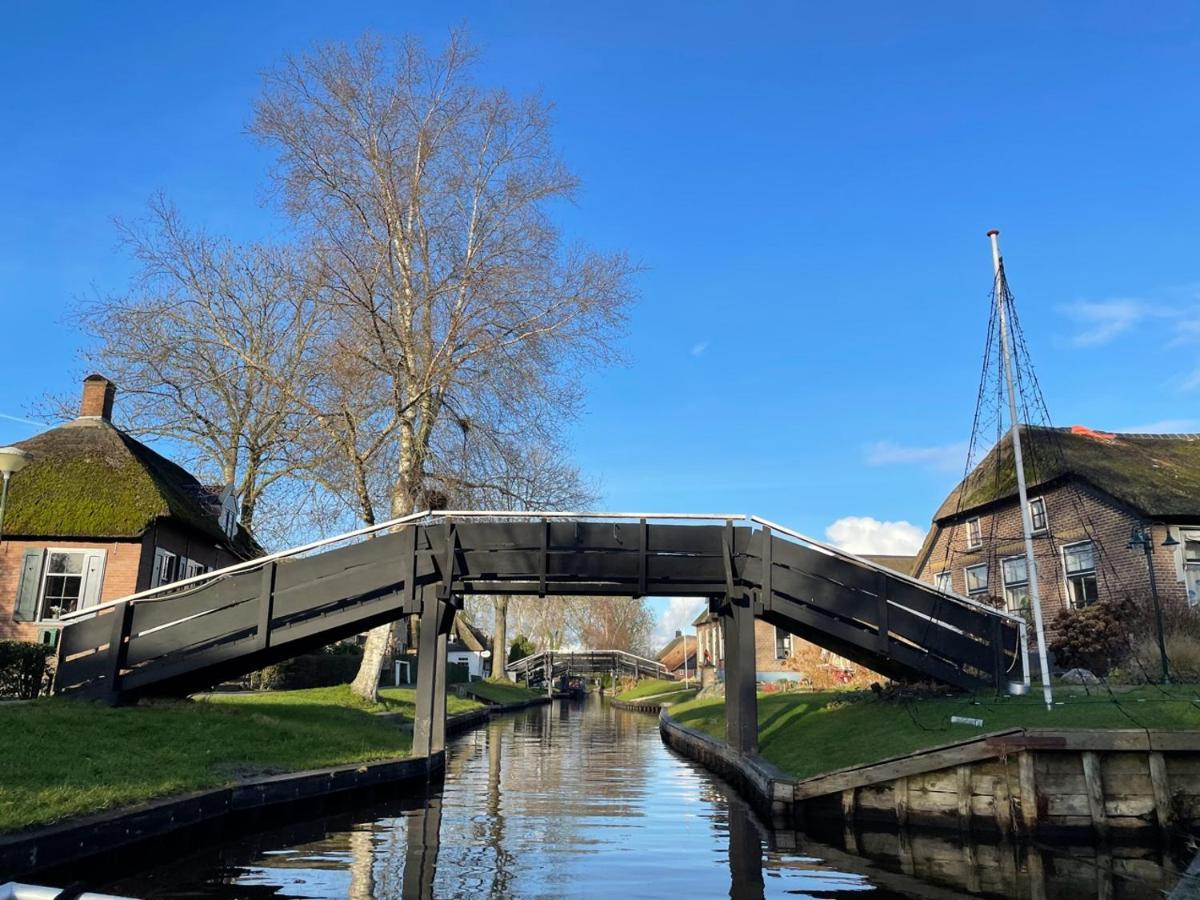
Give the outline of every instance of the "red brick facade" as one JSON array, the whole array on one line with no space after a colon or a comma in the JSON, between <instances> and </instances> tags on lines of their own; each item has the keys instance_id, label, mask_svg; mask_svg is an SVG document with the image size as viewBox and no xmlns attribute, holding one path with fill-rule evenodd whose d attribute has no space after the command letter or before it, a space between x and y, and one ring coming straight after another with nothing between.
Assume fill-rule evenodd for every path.
<instances>
[{"instance_id":1,"label":"red brick facade","mask_svg":"<svg viewBox=\"0 0 1200 900\"><path fill-rule=\"evenodd\" d=\"M1150 600L1150 581L1144 551L1128 547L1133 526L1146 522L1144 517L1090 486L1076 481L1067 481L1030 493L1031 504L1041 497L1046 509L1046 528L1034 535L1034 553L1044 619L1049 629L1057 613L1068 605L1069 592L1062 548L1092 540L1094 548L1097 600L1129 595L1140 602ZM1014 499L934 524L914 571L915 578L935 585L938 573L949 573L951 591L1002 606L1006 605L1001 559L1024 556L1023 533L1019 505ZM1162 547L1169 526L1152 526L1153 560L1159 595L1165 602L1187 600L1182 540L1178 547ZM974 594L968 590L967 568L987 565L987 589ZM978 519L979 547L969 547L967 521ZM1177 540L1192 528L1173 524L1168 531Z\"/></svg>"},{"instance_id":2,"label":"red brick facade","mask_svg":"<svg viewBox=\"0 0 1200 900\"><path fill-rule=\"evenodd\" d=\"M39 630L55 623L24 622L14 621L13 616L25 550L32 549L104 550L105 554L100 602L105 602L137 592L144 548L142 540L106 542L52 538L41 540L4 540L0 545L0 640L36 641Z\"/></svg>"}]
</instances>

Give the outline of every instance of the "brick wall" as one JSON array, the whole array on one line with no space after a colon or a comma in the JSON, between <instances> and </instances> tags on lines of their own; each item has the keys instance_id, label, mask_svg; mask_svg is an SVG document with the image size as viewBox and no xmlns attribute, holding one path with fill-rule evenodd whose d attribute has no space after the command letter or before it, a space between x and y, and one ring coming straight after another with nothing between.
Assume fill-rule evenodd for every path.
<instances>
[{"instance_id":1,"label":"brick wall","mask_svg":"<svg viewBox=\"0 0 1200 900\"><path fill-rule=\"evenodd\" d=\"M13 617L25 549L44 549L50 547L65 549L100 549L106 551L105 565L100 602L106 602L136 592L142 556L142 542L137 540L116 542L79 541L57 539L43 540L5 540L0 545L0 640L36 640L39 626L35 623L14 622Z\"/></svg>"},{"instance_id":2,"label":"brick wall","mask_svg":"<svg viewBox=\"0 0 1200 900\"><path fill-rule=\"evenodd\" d=\"M1031 492L1031 499L1041 496L1046 502L1048 530L1034 536L1034 552L1044 619L1049 629L1057 613L1067 605L1068 593L1062 555L1063 545L1093 539L1096 546L1097 582L1099 600L1129 595L1141 602L1150 602L1150 583L1144 552L1127 548L1132 527L1143 520L1140 516L1086 485L1068 482L1044 492ZM988 564L988 593L977 597L999 606L1004 606L1000 559L1025 554L1019 505L1015 500L979 516L983 546L976 549L968 549L966 521L934 527L935 534L928 560L919 562L915 577L932 584L938 572L950 571L953 592L967 595L965 569L975 564ZM1182 578L1180 548L1161 548L1166 532L1162 525L1153 528L1153 559L1160 597L1166 602L1186 600L1186 588Z\"/></svg>"}]
</instances>

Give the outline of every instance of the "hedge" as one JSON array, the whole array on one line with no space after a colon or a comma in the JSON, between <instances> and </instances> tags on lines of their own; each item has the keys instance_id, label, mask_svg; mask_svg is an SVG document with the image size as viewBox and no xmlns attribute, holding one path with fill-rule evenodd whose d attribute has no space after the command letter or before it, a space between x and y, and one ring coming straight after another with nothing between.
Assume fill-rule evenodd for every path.
<instances>
[{"instance_id":1,"label":"hedge","mask_svg":"<svg viewBox=\"0 0 1200 900\"><path fill-rule=\"evenodd\" d=\"M45 644L17 641L0 641L0 696L31 700L49 687L49 661L54 649Z\"/></svg>"},{"instance_id":2,"label":"hedge","mask_svg":"<svg viewBox=\"0 0 1200 900\"><path fill-rule=\"evenodd\" d=\"M258 690L291 690L338 685L351 682L358 672L362 658L361 653L325 652L297 656L253 673L249 676L249 687Z\"/></svg>"}]
</instances>

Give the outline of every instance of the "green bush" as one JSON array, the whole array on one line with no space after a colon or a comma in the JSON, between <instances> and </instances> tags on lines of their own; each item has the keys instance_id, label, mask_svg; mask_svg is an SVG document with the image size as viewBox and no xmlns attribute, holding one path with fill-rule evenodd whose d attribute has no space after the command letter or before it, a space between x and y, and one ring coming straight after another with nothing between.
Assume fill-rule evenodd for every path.
<instances>
[{"instance_id":1,"label":"green bush","mask_svg":"<svg viewBox=\"0 0 1200 900\"><path fill-rule=\"evenodd\" d=\"M0 641L0 696L31 700L49 688L49 661L54 649L45 644L17 641Z\"/></svg>"},{"instance_id":2,"label":"green bush","mask_svg":"<svg viewBox=\"0 0 1200 900\"><path fill-rule=\"evenodd\" d=\"M518 634L511 643L507 659L507 663L512 663L536 653L536 647L528 637L523 634Z\"/></svg>"},{"instance_id":3,"label":"green bush","mask_svg":"<svg viewBox=\"0 0 1200 900\"><path fill-rule=\"evenodd\" d=\"M1137 617L1137 609L1129 598L1098 602L1080 609L1064 609L1055 619L1053 629L1057 636L1050 644L1050 650L1054 653L1056 665L1064 669L1080 667L1102 677L1128 657L1130 650L1130 622Z\"/></svg>"},{"instance_id":4,"label":"green bush","mask_svg":"<svg viewBox=\"0 0 1200 900\"><path fill-rule=\"evenodd\" d=\"M468 663L459 663L447 662L447 684L458 684L470 682L469 667Z\"/></svg>"},{"instance_id":5,"label":"green bush","mask_svg":"<svg viewBox=\"0 0 1200 900\"><path fill-rule=\"evenodd\" d=\"M357 653L340 650L300 655L252 673L248 678L250 688L257 690L292 690L339 685L351 682L357 673L362 659L361 651Z\"/></svg>"}]
</instances>

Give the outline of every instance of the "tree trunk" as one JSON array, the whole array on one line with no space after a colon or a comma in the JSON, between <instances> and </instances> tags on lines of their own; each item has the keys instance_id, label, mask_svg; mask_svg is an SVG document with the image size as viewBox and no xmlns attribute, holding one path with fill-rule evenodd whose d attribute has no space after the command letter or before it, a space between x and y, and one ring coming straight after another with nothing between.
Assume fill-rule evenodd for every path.
<instances>
[{"instance_id":1,"label":"tree trunk","mask_svg":"<svg viewBox=\"0 0 1200 900\"><path fill-rule=\"evenodd\" d=\"M495 617L491 666L491 677L496 679L505 677L505 669L507 653L507 616L509 601L509 596L498 596L493 598L495 609Z\"/></svg>"}]
</instances>

